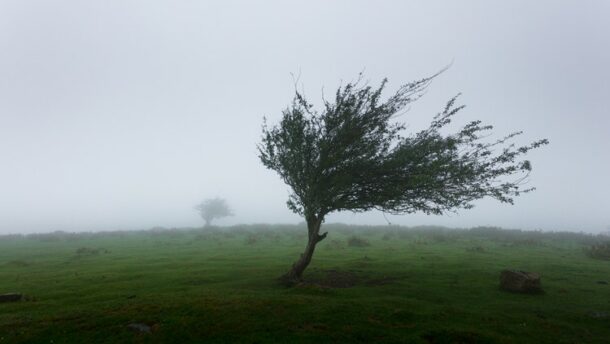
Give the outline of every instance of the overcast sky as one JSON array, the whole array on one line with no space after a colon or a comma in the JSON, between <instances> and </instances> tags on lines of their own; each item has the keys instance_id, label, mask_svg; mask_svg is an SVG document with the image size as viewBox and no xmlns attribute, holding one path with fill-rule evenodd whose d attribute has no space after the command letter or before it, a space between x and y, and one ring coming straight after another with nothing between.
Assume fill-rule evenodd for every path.
<instances>
[{"instance_id":1,"label":"overcast sky","mask_svg":"<svg viewBox=\"0 0 610 344\"><path fill-rule=\"evenodd\" d=\"M493 125L498 136L522 129L521 143L547 137L551 144L528 155L534 167L529 182L538 189L517 199L514 207L486 199L476 203L476 208L447 216L404 215L387 217L393 223L408 225L434 224L455 227L486 225L528 229L602 231L610 227L610 111L610 1L248 1L44 1L0 0L0 233L62 230L77 231L197 226L203 223L192 207L206 197L226 197L237 215L217 223L296 223L302 220L285 207L289 190L274 172L264 169L257 157L256 145L260 138L263 115L275 123L295 92L292 74L298 74L306 95L319 104L320 96L363 71L373 84L388 76L390 92L403 83L430 75L453 61L451 68L435 80L427 94L401 119L409 123L409 130L421 129L459 91L467 107L457 118L458 124L477 119ZM381 212L361 214L343 213L328 217L327 222L385 224Z\"/></svg>"}]
</instances>

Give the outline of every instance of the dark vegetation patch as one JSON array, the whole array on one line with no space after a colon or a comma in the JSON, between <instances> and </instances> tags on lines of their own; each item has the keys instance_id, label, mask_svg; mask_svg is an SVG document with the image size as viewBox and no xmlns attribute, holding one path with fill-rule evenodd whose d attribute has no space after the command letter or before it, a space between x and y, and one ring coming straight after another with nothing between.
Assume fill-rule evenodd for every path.
<instances>
[{"instance_id":1,"label":"dark vegetation patch","mask_svg":"<svg viewBox=\"0 0 610 344\"><path fill-rule=\"evenodd\" d=\"M351 236L347 241L348 246L351 247L366 247L370 246L370 245L369 241L357 236Z\"/></svg>"},{"instance_id":2,"label":"dark vegetation patch","mask_svg":"<svg viewBox=\"0 0 610 344\"><path fill-rule=\"evenodd\" d=\"M244 241L246 245L253 245L257 243L258 241L257 235L249 234Z\"/></svg>"},{"instance_id":3,"label":"dark vegetation patch","mask_svg":"<svg viewBox=\"0 0 610 344\"><path fill-rule=\"evenodd\" d=\"M472 332L446 329L444 330L437 330L428 332L422 335L422 339L431 344L490 344L495 342L491 339L478 333Z\"/></svg>"},{"instance_id":4,"label":"dark vegetation patch","mask_svg":"<svg viewBox=\"0 0 610 344\"><path fill-rule=\"evenodd\" d=\"M366 279L364 283L367 286L381 286L394 283L400 280L400 278L396 276L382 276L382 277Z\"/></svg>"},{"instance_id":5,"label":"dark vegetation patch","mask_svg":"<svg viewBox=\"0 0 610 344\"><path fill-rule=\"evenodd\" d=\"M77 249L75 253L77 257L98 256L96 255L104 254L108 254L109 252L110 251L104 248L95 248L85 247L81 247Z\"/></svg>"},{"instance_id":6,"label":"dark vegetation patch","mask_svg":"<svg viewBox=\"0 0 610 344\"><path fill-rule=\"evenodd\" d=\"M602 243L596 244L590 246L586 251L587 255L591 257L592 258L606 260L610 260L610 242L606 242Z\"/></svg>"},{"instance_id":7,"label":"dark vegetation patch","mask_svg":"<svg viewBox=\"0 0 610 344\"><path fill-rule=\"evenodd\" d=\"M372 276L363 272L362 270L349 270L327 269L329 270L312 269L312 274L308 275L301 284L302 287L309 287L313 286L325 288L349 288L357 286L366 286L368 287L381 286L393 283L401 279L396 276Z\"/></svg>"},{"instance_id":8,"label":"dark vegetation patch","mask_svg":"<svg viewBox=\"0 0 610 344\"><path fill-rule=\"evenodd\" d=\"M301 283L305 286L312 285L329 288L348 288L353 287L359 282L363 279L352 271L342 271L331 269L333 270L322 270L315 274L318 276L307 278Z\"/></svg>"},{"instance_id":9,"label":"dark vegetation patch","mask_svg":"<svg viewBox=\"0 0 610 344\"><path fill-rule=\"evenodd\" d=\"M510 241L502 242L503 246L510 247L533 247L544 246L544 242L540 239L532 238L525 238L523 239L515 239Z\"/></svg>"}]
</instances>

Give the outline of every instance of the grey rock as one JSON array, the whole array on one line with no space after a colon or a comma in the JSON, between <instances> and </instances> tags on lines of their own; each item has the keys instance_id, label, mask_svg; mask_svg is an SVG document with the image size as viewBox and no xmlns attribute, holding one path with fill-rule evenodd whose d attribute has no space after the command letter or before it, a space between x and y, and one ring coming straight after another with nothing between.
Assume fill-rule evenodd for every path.
<instances>
[{"instance_id":1,"label":"grey rock","mask_svg":"<svg viewBox=\"0 0 610 344\"><path fill-rule=\"evenodd\" d=\"M20 301L23 299L23 295L19 293L8 293L6 294L0 294L0 303L9 302L13 302Z\"/></svg>"},{"instance_id":2,"label":"grey rock","mask_svg":"<svg viewBox=\"0 0 610 344\"><path fill-rule=\"evenodd\" d=\"M604 319L609 317L609 313L608 312L598 311L592 311L588 313L589 316L596 319Z\"/></svg>"},{"instance_id":3,"label":"grey rock","mask_svg":"<svg viewBox=\"0 0 610 344\"><path fill-rule=\"evenodd\" d=\"M524 293L540 293L542 292L540 275L536 273L516 270L502 270L500 277L500 288L509 292Z\"/></svg>"},{"instance_id":4,"label":"grey rock","mask_svg":"<svg viewBox=\"0 0 610 344\"><path fill-rule=\"evenodd\" d=\"M127 325L128 328L136 332L145 333L150 333L153 331L152 330L151 326L141 323L131 323Z\"/></svg>"}]
</instances>

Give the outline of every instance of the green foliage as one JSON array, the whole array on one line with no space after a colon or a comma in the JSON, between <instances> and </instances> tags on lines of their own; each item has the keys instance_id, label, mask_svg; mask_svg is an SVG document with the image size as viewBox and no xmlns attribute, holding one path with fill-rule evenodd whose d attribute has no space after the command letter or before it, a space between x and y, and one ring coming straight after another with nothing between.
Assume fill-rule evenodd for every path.
<instances>
[{"instance_id":1,"label":"green foliage","mask_svg":"<svg viewBox=\"0 0 610 344\"><path fill-rule=\"evenodd\" d=\"M598 259L609 260L610 260L610 242L602 242L604 243L595 244L591 246L587 249L587 253L590 257Z\"/></svg>"},{"instance_id":2,"label":"green foliage","mask_svg":"<svg viewBox=\"0 0 610 344\"><path fill-rule=\"evenodd\" d=\"M221 218L234 215L233 214L227 203L224 199L216 197L216 198L204 200L203 202L196 206L195 205L195 210L197 210L205 221L206 226L210 226L213 219Z\"/></svg>"},{"instance_id":3,"label":"green foliage","mask_svg":"<svg viewBox=\"0 0 610 344\"><path fill-rule=\"evenodd\" d=\"M519 148L509 141L522 132L515 132L493 142L484 141L492 127L475 120L455 133L446 135L440 133L464 106L456 106L456 97L448 102L442 112L436 115L428 128L412 135L402 136L406 124L391 121L411 103L422 96L435 75L402 86L386 100L382 96L386 79L376 89L362 82L361 78L338 89L332 102L324 100L324 108L318 113L298 90L292 103L285 111L279 124L271 127L264 121L262 143L258 146L260 160L268 168L277 172L293 192L288 199L288 208L306 217L324 218L327 213L346 210L357 212L377 209L394 213L409 213L419 211L431 214L440 214L460 208L470 208L474 200L489 196L506 203L512 203L514 197L534 189L522 187L531 169L531 162L520 159L529 151L546 144L548 140L540 140Z\"/></svg>"}]
</instances>

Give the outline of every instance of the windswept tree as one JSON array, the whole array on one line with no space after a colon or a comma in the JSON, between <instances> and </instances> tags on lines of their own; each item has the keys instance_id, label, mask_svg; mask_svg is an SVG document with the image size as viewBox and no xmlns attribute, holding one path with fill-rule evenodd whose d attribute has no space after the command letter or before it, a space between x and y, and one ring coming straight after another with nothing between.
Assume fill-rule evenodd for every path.
<instances>
[{"instance_id":1,"label":"windswept tree","mask_svg":"<svg viewBox=\"0 0 610 344\"><path fill-rule=\"evenodd\" d=\"M361 79L338 88L331 102L323 98L323 108L317 112L303 94L297 91L291 104L284 110L279 125L269 126L264 119L262 142L258 145L259 157L264 166L277 172L292 190L287 203L290 210L303 216L308 227L308 241L304 252L283 277L284 281L291 284L299 282L313 255L316 245L327 237L327 232L319 234L326 215L341 211L362 212L375 209L394 214L421 212L428 214L441 214L463 208L472 208L475 200L488 196L505 203L513 204L513 198L535 189L523 185L531 170L530 162L521 158L531 150L548 143L546 138L521 147L509 142L522 132L515 132L495 140L488 139L492 126L474 120L452 134L440 133L464 106L456 104L456 97L450 99L442 111L435 116L427 129L404 136L405 123L395 121L395 116L403 111L411 103L420 97L436 75L402 85L395 93L384 99L382 95L387 79L377 87L370 86Z\"/></svg>"},{"instance_id":2,"label":"windswept tree","mask_svg":"<svg viewBox=\"0 0 610 344\"><path fill-rule=\"evenodd\" d=\"M217 198L207 199L194 208L198 211L205 222L205 226L209 227L214 219L221 218L234 215L227 204L226 200L216 197Z\"/></svg>"}]
</instances>

